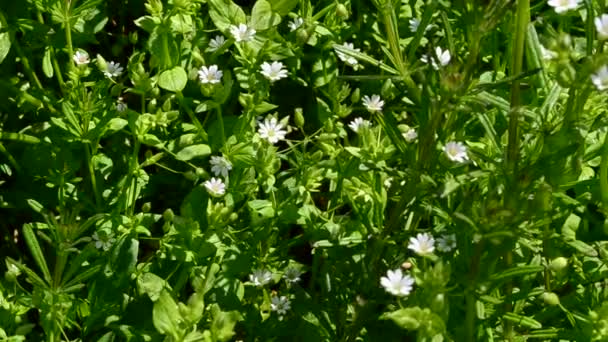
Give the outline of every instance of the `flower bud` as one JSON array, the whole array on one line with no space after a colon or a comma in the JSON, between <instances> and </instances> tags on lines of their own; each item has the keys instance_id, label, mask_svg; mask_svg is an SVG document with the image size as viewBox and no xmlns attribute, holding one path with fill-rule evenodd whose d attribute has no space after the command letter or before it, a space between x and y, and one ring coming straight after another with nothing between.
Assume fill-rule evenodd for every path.
<instances>
[{"instance_id":1,"label":"flower bud","mask_svg":"<svg viewBox=\"0 0 608 342\"><path fill-rule=\"evenodd\" d=\"M542 298L545 304L550 305L556 305L560 304L560 302L559 298L556 293L550 292L546 292L542 294Z\"/></svg>"},{"instance_id":2,"label":"flower bud","mask_svg":"<svg viewBox=\"0 0 608 342\"><path fill-rule=\"evenodd\" d=\"M349 15L348 9L347 9L345 5L340 3L340 4L337 5L336 10L336 15L343 20L348 19Z\"/></svg>"},{"instance_id":3,"label":"flower bud","mask_svg":"<svg viewBox=\"0 0 608 342\"><path fill-rule=\"evenodd\" d=\"M173 220L175 216L172 210L172 209L169 208L165 210L163 214L163 219L168 222L174 221Z\"/></svg>"},{"instance_id":4,"label":"flower bud","mask_svg":"<svg viewBox=\"0 0 608 342\"><path fill-rule=\"evenodd\" d=\"M555 272L560 272L564 270L568 267L568 259L564 257L559 257L552 260L549 265L549 269Z\"/></svg>"},{"instance_id":5,"label":"flower bud","mask_svg":"<svg viewBox=\"0 0 608 342\"><path fill-rule=\"evenodd\" d=\"M576 79L576 71L574 67L568 62L558 64L559 70L557 76L557 81L559 85L565 88L568 88L572 86Z\"/></svg>"},{"instance_id":6,"label":"flower bud","mask_svg":"<svg viewBox=\"0 0 608 342\"><path fill-rule=\"evenodd\" d=\"M305 119L304 117L302 108L296 108L295 111L294 115L295 119L295 123L297 126L297 127L301 128L303 127L305 123Z\"/></svg>"},{"instance_id":7,"label":"flower bud","mask_svg":"<svg viewBox=\"0 0 608 342\"><path fill-rule=\"evenodd\" d=\"M303 44L307 43L309 39L311 34L308 30L301 28L296 31L296 37L297 41L299 44Z\"/></svg>"},{"instance_id":8,"label":"flower bud","mask_svg":"<svg viewBox=\"0 0 608 342\"><path fill-rule=\"evenodd\" d=\"M142 205L142 212L146 213L150 212L151 208L151 203L149 202L147 202Z\"/></svg>"},{"instance_id":9,"label":"flower bud","mask_svg":"<svg viewBox=\"0 0 608 342\"><path fill-rule=\"evenodd\" d=\"M99 54L97 54L96 59L96 63L100 71L102 71L102 72L107 70L107 64L105 59Z\"/></svg>"}]
</instances>

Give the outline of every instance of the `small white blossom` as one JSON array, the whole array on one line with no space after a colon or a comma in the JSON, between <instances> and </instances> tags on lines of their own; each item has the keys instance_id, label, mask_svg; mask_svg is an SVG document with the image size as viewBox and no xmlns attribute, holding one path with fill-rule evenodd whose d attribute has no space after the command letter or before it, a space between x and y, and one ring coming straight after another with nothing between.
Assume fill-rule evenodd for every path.
<instances>
[{"instance_id":1,"label":"small white blossom","mask_svg":"<svg viewBox=\"0 0 608 342\"><path fill-rule=\"evenodd\" d=\"M276 118L270 118L258 123L259 127L258 132L261 138L265 139L270 143L274 144L281 140L284 140L287 132L283 128L283 124L279 123Z\"/></svg>"},{"instance_id":2,"label":"small white blossom","mask_svg":"<svg viewBox=\"0 0 608 342\"><path fill-rule=\"evenodd\" d=\"M420 20L416 18L413 18L409 20L409 27L411 32L416 33L421 23L421 21ZM424 32L427 32L430 28L431 30L431 25L427 25L424 30Z\"/></svg>"},{"instance_id":3,"label":"small white blossom","mask_svg":"<svg viewBox=\"0 0 608 342\"><path fill-rule=\"evenodd\" d=\"M90 61L88 53L84 51L78 50L78 52L77 50L73 56L73 58L74 62L78 65L84 65L89 63Z\"/></svg>"},{"instance_id":4,"label":"small white blossom","mask_svg":"<svg viewBox=\"0 0 608 342\"><path fill-rule=\"evenodd\" d=\"M598 36L600 40L608 39L608 14L603 14L600 16L595 18L594 21Z\"/></svg>"},{"instance_id":5,"label":"small white blossom","mask_svg":"<svg viewBox=\"0 0 608 342\"><path fill-rule=\"evenodd\" d=\"M283 277L287 282L292 284L296 283L300 281L300 277L303 273L298 269L294 267L287 267L289 268L285 269Z\"/></svg>"},{"instance_id":6,"label":"small white blossom","mask_svg":"<svg viewBox=\"0 0 608 342\"><path fill-rule=\"evenodd\" d=\"M256 32L255 29L251 28L244 24L239 24L239 26L234 26L233 24L230 28L230 31L233 36L234 37L236 42L241 42L241 41L245 42L250 41L254 38Z\"/></svg>"},{"instance_id":7,"label":"small white blossom","mask_svg":"<svg viewBox=\"0 0 608 342\"><path fill-rule=\"evenodd\" d=\"M549 0L548 3L551 7L553 7L556 13L560 14L577 8L579 4L580 0Z\"/></svg>"},{"instance_id":8,"label":"small white blossom","mask_svg":"<svg viewBox=\"0 0 608 342\"><path fill-rule=\"evenodd\" d=\"M336 51L336 53L338 57L348 65L352 67L358 64L358 62L356 58L349 56L341 52ZM354 45L354 44L346 42L342 45L348 49L358 52L362 51L361 50L357 48L355 50Z\"/></svg>"},{"instance_id":9,"label":"small white blossom","mask_svg":"<svg viewBox=\"0 0 608 342\"><path fill-rule=\"evenodd\" d=\"M116 103L116 109L117 111L122 113L123 112L127 109L127 104L123 102L122 98L119 98Z\"/></svg>"},{"instance_id":10,"label":"small white blossom","mask_svg":"<svg viewBox=\"0 0 608 342\"><path fill-rule=\"evenodd\" d=\"M287 70L283 69L283 63L274 61L272 64L265 62L261 65L261 74L271 81L276 81L281 79L287 77Z\"/></svg>"},{"instance_id":11,"label":"small white blossom","mask_svg":"<svg viewBox=\"0 0 608 342\"><path fill-rule=\"evenodd\" d=\"M213 52L217 51L225 42L226 41L224 36L220 35L217 35L209 41L209 45L207 49L208 51Z\"/></svg>"},{"instance_id":12,"label":"small white blossom","mask_svg":"<svg viewBox=\"0 0 608 342\"><path fill-rule=\"evenodd\" d=\"M403 275L401 269L397 269L395 270L388 270L386 277L381 277L380 281L381 285L385 290L393 295L398 296L406 296L410 294L413 288L414 282L414 278L409 275Z\"/></svg>"},{"instance_id":13,"label":"small white blossom","mask_svg":"<svg viewBox=\"0 0 608 342\"><path fill-rule=\"evenodd\" d=\"M289 28L292 32L298 29L304 22L303 18L299 17L296 18L292 20L294 21L289 22L288 25Z\"/></svg>"},{"instance_id":14,"label":"small white blossom","mask_svg":"<svg viewBox=\"0 0 608 342\"><path fill-rule=\"evenodd\" d=\"M369 96L365 95L362 100L364 105L368 111L372 112L381 111L383 106L384 106L384 101L382 100L381 99L379 95L372 95L371 98Z\"/></svg>"},{"instance_id":15,"label":"small white blossom","mask_svg":"<svg viewBox=\"0 0 608 342\"><path fill-rule=\"evenodd\" d=\"M211 179L206 181L203 183L205 187L210 194L214 196L221 196L225 194L225 189L226 189L225 185L221 179L212 177Z\"/></svg>"},{"instance_id":16,"label":"small white blossom","mask_svg":"<svg viewBox=\"0 0 608 342\"><path fill-rule=\"evenodd\" d=\"M554 59L558 57L558 54L554 51L550 50L546 48L542 45L540 45L541 54L543 59L546 60L550 60Z\"/></svg>"},{"instance_id":17,"label":"small white blossom","mask_svg":"<svg viewBox=\"0 0 608 342\"><path fill-rule=\"evenodd\" d=\"M362 119L363 118L359 117L356 118L347 125L356 133L358 133L360 128L365 127L369 127L371 124L371 122L367 120Z\"/></svg>"},{"instance_id":18,"label":"small white blossom","mask_svg":"<svg viewBox=\"0 0 608 342\"><path fill-rule=\"evenodd\" d=\"M291 309L290 302L288 298L284 296L273 296L271 299L271 310L276 312L279 316L279 320L282 320L284 315L288 312L287 311Z\"/></svg>"},{"instance_id":19,"label":"small white blossom","mask_svg":"<svg viewBox=\"0 0 608 342\"><path fill-rule=\"evenodd\" d=\"M228 177L229 171L232 170L232 164L225 158L221 156L212 156L210 160L211 167L211 171L217 176L223 175L221 176L225 177Z\"/></svg>"},{"instance_id":20,"label":"small white blossom","mask_svg":"<svg viewBox=\"0 0 608 342\"><path fill-rule=\"evenodd\" d=\"M95 247L98 249L103 249L104 251L108 251L116 240L113 236L113 233L104 230L100 237L100 235L97 231L93 233L92 238L95 242Z\"/></svg>"},{"instance_id":21,"label":"small white blossom","mask_svg":"<svg viewBox=\"0 0 608 342\"><path fill-rule=\"evenodd\" d=\"M260 287L265 285L269 283L272 279L272 274L269 270L263 269L256 269L249 276L250 281L256 286Z\"/></svg>"},{"instance_id":22,"label":"small white blossom","mask_svg":"<svg viewBox=\"0 0 608 342\"><path fill-rule=\"evenodd\" d=\"M608 89L608 66L604 65L597 70L596 73L591 75L591 78L593 83L596 87L599 90L603 90Z\"/></svg>"},{"instance_id":23,"label":"small white blossom","mask_svg":"<svg viewBox=\"0 0 608 342\"><path fill-rule=\"evenodd\" d=\"M434 245L435 241L431 235L427 233L420 233L415 237L411 237L409 240L408 249L410 249L419 255L424 255L432 253L435 249Z\"/></svg>"},{"instance_id":24,"label":"small white blossom","mask_svg":"<svg viewBox=\"0 0 608 342\"><path fill-rule=\"evenodd\" d=\"M107 64L107 69L103 72L105 76L109 78L118 77L121 75L124 69L120 66L120 63L116 63L112 61L108 63Z\"/></svg>"},{"instance_id":25,"label":"small white blossom","mask_svg":"<svg viewBox=\"0 0 608 342\"><path fill-rule=\"evenodd\" d=\"M205 84L208 83L212 84L216 84L220 82L223 75L223 71L219 70L217 65L212 65L208 67L204 66L201 67L201 68L198 72L200 82Z\"/></svg>"},{"instance_id":26,"label":"small white blossom","mask_svg":"<svg viewBox=\"0 0 608 342\"><path fill-rule=\"evenodd\" d=\"M462 163L469 159L466 146L460 142L452 142L447 143L444 148L444 151L449 159L456 162Z\"/></svg>"},{"instance_id":27,"label":"small white blossom","mask_svg":"<svg viewBox=\"0 0 608 342\"><path fill-rule=\"evenodd\" d=\"M441 67L448 65L451 59L451 55L448 49L444 51L439 47L435 47L435 56L431 56L425 55L421 57L421 61L427 64L430 62L433 68L437 70Z\"/></svg>"},{"instance_id":28,"label":"small white blossom","mask_svg":"<svg viewBox=\"0 0 608 342\"><path fill-rule=\"evenodd\" d=\"M437 244L437 249L442 252L449 252L456 248L456 235L454 234L446 234L448 235L443 235L438 238L437 240L438 246Z\"/></svg>"},{"instance_id":29,"label":"small white blossom","mask_svg":"<svg viewBox=\"0 0 608 342\"><path fill-rule=\"evenodd\" d=\"M418 136L416 130L412 128L409 129L409 130L404 133L402 133L402 135L407 142L410 143L416 140Z\"/></svg>"}]
</instances>

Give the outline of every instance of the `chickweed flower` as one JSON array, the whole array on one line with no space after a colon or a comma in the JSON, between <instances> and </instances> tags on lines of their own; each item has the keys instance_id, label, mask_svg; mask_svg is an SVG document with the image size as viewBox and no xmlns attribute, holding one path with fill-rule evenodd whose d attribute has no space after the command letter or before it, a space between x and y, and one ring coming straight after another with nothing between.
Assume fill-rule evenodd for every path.
<instances>
[{"instance_id":1,"label":"chickweed flower","mask_svg":"<svg viewBox=\"0 0 608 342\"><path fill-rule=\"evenodd\" d=\"M283 69L283 63L274 61L271 65L267 62L264 62L261 66L261 74L263 75L272 82L277 81L283 78L287 77L287 70Z\"/></svg>"},{"instance_id":2,"label":"chickweed flower","mask_svg":"<svg viewBox=\"0 0 608 342\"><path fill-rule=\"evenodd\" d=\"M300 277L303 273L298 269L294 267L287 267L289 268L285 269L283 277L288 283L293 284L294 284L300 281Z\"/></svg>"},{"instance_id":3,"label":"chickweed flower","mask_svg":"<svg viewBox=\"0 0 608 342\"><path fill-rule=\"evenodd\" d=\"M577 8L579 4L580 0L549 0L548 3L551 7L553 7L556 13L560 14Z\"/></svg>"},{"instance_id":4,"label":"chickweed flower","mask_svg":"<svg viewBox=\"0 0 608 342\"><path fill-rule=\"evenodd\" d=\"M444 151L447 157L452 161L462 163L469 159L466 146L460 142L452 142L447 143L444 148Z\"/></svg>"},{"instance_id":5,"label":"chickweed flower","mask_svg":"<svg viewBox=\"0 0 608 342\"><path fill-rule=\"evenodd\" d=\"M85 65L89 63L90 61L88 53L84 51L80 50L79 50L74 53L73 58L74 62L78 65Z\"/></svg>"},{"instance_id":6,"label":"chickweed flower","mask_svg":"<svg viewBox=\"0 0 608 342\"><path fill-rule=\"evenodd\" d=\"M401 269L397 269L395 270L388 270L386 277L381 277L380 281L381 285L385 290L393 295L398 296L406 296L410 294L413 288L414 282L414 278L409 275L403 275Z\"/></svg>"},{"instance_id":7,"label":"chickweed flower","mask_svg":"<svg viewBox=\"0 0 608 342\"><path fill-rule=\"evenodd\" d=\"M120 66L120 63L116 63L112 61L107 64L107 69L103 72L105 76L109 78L118 77L121 75L124 69Z\"/></svg>"},{"instance_id":8,"label":"chickweed flower","mask_svg":"<svg viewBox=\"0 0 608 342\"><path fill-rule=\"evenodd\" d=\"M558 55L556 52L546 48L542 45L540 45L541 54L543 59L546 60L550 60L554 59L558 57Z\"/></svg>"},{"instance_id":9,"label":"chickweed flower","mask_svg":"<svg viewBox=\"0 0 608 342\"><path fill-rule=\"evenodd\" d=\"M593 83L599 91L604 90L608 88L608 66L604 65L597 70L596 73L591 75L591 78Z\"/></svg>"},{"instance_id":10,"label":"chickweed flower","mask_svg":"<svg viewBox=\"0 0 608 342\"><path fill-rule=\"evenodd\" d=\"M211 179L204 182L204 185L208 192L213 196L221 196L225 194L225 185L221 179L212 177Z\"/></svg>"},{"instance_id":11,"label":"chickweed flower","mask_svg":"<svg viewBox=\"0 0 608 342\"><path fill-rule=\"evenodd\" d=\"M296 18L292 20L294 21L289 22L288 25L289 28L291 32L292 32L298 29L304 22L303 18L299 17Z\"/></svg>"},{"instance_id":12,"label":"chickweed flower","mask_svg":"<svg viewBox=\"0 0 608 342\"><path fill-rule=\"evenodd\" d=\"M365 127L369 127L371 124L371 122L367 120L362 119L363 118L359 117L356 118L347 125L356 133L358 133L360 128Z\"/></svg>"},{"instance_id":13,"label":"chickweed flower","mask_svg":"<svg viewBox=\"0 0 608 342\"><path fill-rule=\"evenodd\" d=\"M383 106L384 106L384 101L382 100L381 99L379 95L372 95L371 98L369 96L365 95L362 100L364 105L368 111L373 112L377 112L381 111Z\"/></svg>"},{"instance_id":14,"label":"chickweed flower","mask_svg":"<svg viewBox=\"0 0 608 342\"><path fill-rule=\"evenodd\" d=\"M349 56L341 52L336 52L338 57L348 65L352 67L358 64L358 62L356 58ZM358 48L354 48L354 44L346 42L342 44L344 45L343 46L351 50L358 52L362 51Z\"/></svg>"},{"instance_id":15,"label":"chickweed flower","mask_svg":"<svg viewBox=\"0 0 608 342\"><path fill-rule=\"evenodd\" d=\"M437 244L438 242L437 249L441 252L449 252L456 248L456 235L454 234L448 234L440 236L437 240Z\"/></svg>"},{"instance_id":16,"label":"chickweed flower","mask_svg":"<svg viewBox=\"0 0 608 342\"><path fill-rule=\"evenodd\" d=\"M428 64L430 62L433 68L437 70L441 67L448 65L451 59L451 55L448 49L444 51L439 47L435 47L435 56L431 56L427 55L422 56L420 60L424 63Z\"/></svg>"},{"instance_id":17,"label":"chickweed flower","mask_svg":"<svg viewBox=\"0 0 608 342\"><path fill-rule=\"evenodd\" d=\"M260 122L258 132L261 138L265 139L272 144L279 142L280 140L284 140L287 132L283 128L283 124L279 123L276 118L267 118L264 122Z\"/></svg>"},{"instance_id":18,"label":"chickweed flower","mask_svg":"<svg viewBox=\"0 0 608 342\"><path fill-rule=\"evenodd\" d=\"M413 18L409 20L409 27L411 32L416 33L421 23L421 21L420 20L416 18ZM431 27L431 25L427 25L424 29L424 32L427 32Z\"/></svg>"},{"instance_id":19,"label":"chickweed flower","mask_svg":"<svg viewBox=\"0 0 608 342\"><path fill-rule=\"evenodd\" d=\"M104 251L108 251L116 240L113 236L113 234L114 233L103 230L101 236L97 231L93 233L92 238L95 242L95 247L98 249L103 249Z\"/></svg>"},{"instance_id":20,"label":"chickweed flower","mask_svg":"<svg viewBox=\"0 0 608 342\"><path fill-rule=\"evenodd\" d=\"M215 52L216 51L224 44L226 40L224 36L220 35L217 35L209 41L209 45L208 46L207 51L211 52Z\"/></svg>"},{"instance_id":21,"label":"chickweed flower","mask_svg":"<svg viewBox=\"0 0 608 342\"><path fill-rule=\"evenodd\" d=\"M211 171L217 176L223 175L221 176L225 177L228 177L229 172L232 168L232 165L227 159L222 156L212 156L210 160L211 167Z\"/></svg>"},{"instance_id":22,"label":"chickweed flower","mask_svg":"<svg viewBox=\"0 0 608 342\"><path fill-rule=\"evenodd\" d=\"M115 105L116 106L116 110L121 113L123 112L127 109L127 105L123 100L121 97L119 97Z\"/></svg>"},{"instance_id":23,"label":"chickweed flower","mask_svg":"<svg viewBox=\"0 0 608 342\"><path fill-rule=\"evenodd\" d=\"M594 21L596 29L598 33L598 37L603 40L608 38L608 14L603 14L600 16L595 18Z\"/></svg>"},{"instance_id":24,"label":"chickweed flower","mask_svg":"<svg viewBox=\"0 0 608 342\"><path fill-rule=\"evenodd\" d=\"M408 248L415 252L416 254L421 255L426 255L432 253L435 249L434 245L435 241L431 234L425 233L420 233L415 237L411 237L409 241Z\"/></svg>"},{"instance_id":25,"label":"chickweed flower","mask_svg":"<svg viewBox=\"0 0 608 342\"><path fill-rule=\"evenodd\" d=\"M416 140L418 136L416 130L412 128L409 129L409 130L404 133L402 133L402 135L407 142L410 143Z\"/></svg>"},{"instance_id":26,"label":"chickweed flower","mask_svg":"<svg viewBox=\"0 0 608 342\"><path fill-rule=\"evenodd\" d=\"M237 26L231 25L230 30L231 33L235 39L236 42L244 42L251 41L254 37L256 32L255 29L251 28L244 24L240 24Z\"/></svg>"},{"instance_id":27,"label":"chickweed flower","mask_svg":"<svg viewBox=\"0 0 608 342\"><path fill-rule=\"evenodd\" d=\"M223 71L219 70L217 65L212 65L208 67L204 66L201 67L201 68L198 72L200 82L205 84L208 83L212 84L216 84L220 82L223 75Z\"/></svg>"},{"instance_id":28,"label":"chickweed flower","mask_svg":"<svg viewBox=\"0 0 608 342\"><path fill-rule=\"evenodd\" d=\"M256 286L260 287L265 285L269 283L272 279L272 273L269 271L265 269L256 269L249 276L250 281Z\"/></svg>"},{"instance_id":29,"label":"chickweed flower","mask_svg":"<svg viewBox=\"0 0 608 342\"><path fill-rule=\"evenodd\" d=\"M279 316L279 320L282 320L284 315L288 312L287 311L291 309L290 303L289 299L285 296L273 296L271 299L271 310L276 312Z\"/></svg>"}]
</instances>

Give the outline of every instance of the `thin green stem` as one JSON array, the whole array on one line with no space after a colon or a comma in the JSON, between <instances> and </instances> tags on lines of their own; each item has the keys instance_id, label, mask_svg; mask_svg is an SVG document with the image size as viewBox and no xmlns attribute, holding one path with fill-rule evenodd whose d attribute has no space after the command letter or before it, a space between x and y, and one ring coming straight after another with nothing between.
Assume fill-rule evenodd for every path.
<instances>
[{"instance_id":1,"label":"thin green stem","mask_svg":"<svg viewBox=\"0 0 608 342\"><path fill-rule=\"evenodd\" d=\"M217 110L218 120L218 121L220 128L221 137L222 145L225 145L226 141L224 124L221 106L218 105L216 109Z\"/></svg>"},{"instance_id":2,"label":"thin green stem","mask_svg":"<svg viewBox=\"0 0 608 342\"><path fill-rule=\"evenodd\" d=\"M608 213L608 133L606 135L602 149L601 161L600 168L600 190L603 207L605 213Z\"/></svg>"},{"instance_id":3,"label":"thin green stem","mask_svg":"<svg viewBox=\"0 0 608 342\"><path fill-rule=\"evenodd\" d=\"M84 145L85 152L86 154L86 158L88 165L88 167L89 175L91 179L91 184L94 194L97 208L99 208L101 204L101 196L98 190L96 179L95 171L94 171L91 152L89 144L88 143Z\"/></svg>"},{"instance_id":4,"label":"thin green stem","mask_svg":"<svg viewBox=\"0 0 608 342\"><path fill-rule=\"evenodd\" d=\"M66 3L65 12L66 21L65 22L65 32L68 51L69 56L69 60L72 67L76 66L75 65L73 58L74 53L73 48L71 30L71 1L67 1Z\"/></svg>"}]
</instances>

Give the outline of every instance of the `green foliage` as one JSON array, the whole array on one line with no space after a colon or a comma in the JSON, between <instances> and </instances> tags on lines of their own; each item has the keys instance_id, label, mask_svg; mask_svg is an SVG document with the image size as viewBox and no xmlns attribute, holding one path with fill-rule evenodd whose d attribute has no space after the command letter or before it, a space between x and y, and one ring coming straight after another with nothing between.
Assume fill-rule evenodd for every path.
<instances>
[{"instance_id":1,"label":"green foliage","mask_svg":"<svg viewBox=\"0 0 608 342\"><path fill-rule=\"evenodd\" d=\"M555 8L546 1L428 1L192 0L98 1L29 0L0 2L0 230L4 276L0 281L0 341L491 341L549 340L600 341L608 340L608 146L606 26L600 20L607 7L599 1L582 1L570 8Z\"/></svg>"}]
</instances>

